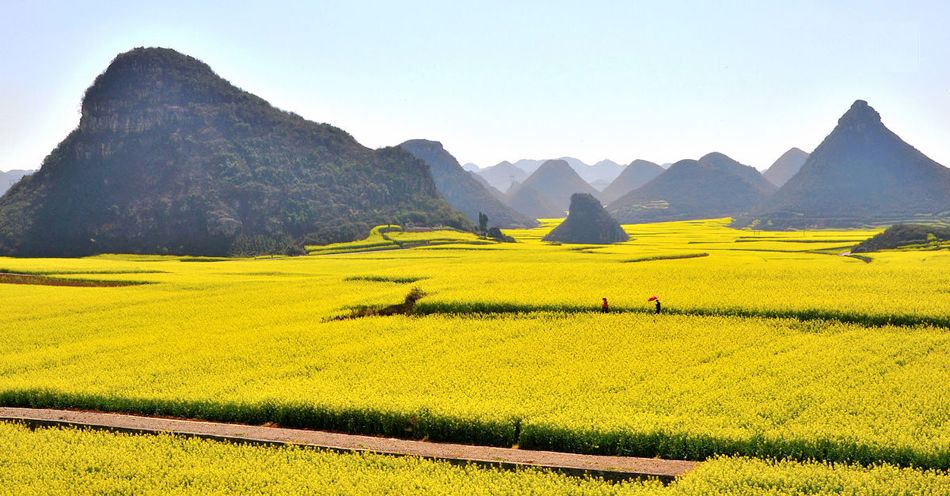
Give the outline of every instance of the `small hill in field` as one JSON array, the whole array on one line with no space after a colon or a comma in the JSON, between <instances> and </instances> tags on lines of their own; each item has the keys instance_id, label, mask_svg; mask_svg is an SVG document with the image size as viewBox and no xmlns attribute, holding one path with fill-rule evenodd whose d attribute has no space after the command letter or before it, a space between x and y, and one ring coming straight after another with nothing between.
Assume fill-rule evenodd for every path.
<instances>
[{"instance_id":1,"label":"small hill in field","mask_svg":"<svg viewBox=\"0 0 950 496\"><path fill-rule=\"evenodd\" d=\"M462 213L473 223L477 223L479 211L488 215L490 225L508 228L536 227L538 222L512 209L493 196L479 181L474 179L471 174L463 169L454 156L444 149L443 145L436 141L417 139L404 142L399 146L424 162L428 165L437 189L450 205Z\"/></svg>"},{"instance_id":2,"label":"small hill in field","mask_svg":"<svg viewBox=\"0 0 950 496\"><path fill-rule=\"evenodd\" d=\"M877 251L912 246L924 247L929 246L937 247L942 243L950 242L950 226L910 224L897 224L859 244L852 252L856 253Z\"/></svg>"},{"instance_id":3,"label":"small hill in field","mask_svg":"<svg viewBox=\"0 0 950 496\"><path fill-rule=\"evenodd\" d=\"M765 180L755 168L741 164L721 153L710 153L698 160L681 160L648 183L609 204L606 209L622 223L657 222L735 216L748 211L775 191L775 186Z\"/></svg>"},{"instance_id":4,"label":"small hill in field","mask_svg":"<svg viewBox=\"0 0 950 496\"><path fill-rule=\"evenodd\" d=\"M764 229L831 227L841 228L868 225L908 222L920 223L950 219L950 170L929 158L905 142L883 124L879 114L863 100L857 100L839 120L837 126L810 155L799 172L785 183L777 193L758 207L747 217L736 220L739 225L753 224Z\"/></svg>"},{"instance_id":5,"label":"small hill in field","mask_svg":"<svg viewBox=\"0 0 950 496\"><path fill-rule=\"evenodd\" d=\"M563 216L570 206L571 196L575 193L588 193L594 195L598 192L587 183L563 160L550 160L545 162L530 176L522 183L512 188L508 193L508 204L513 208L527 215L538 218Z\"/></svg>"},{"instance_id":6,"label":"small hill in field","mask_svg":"<svg viewBox=\"0 0 950 496\"><path fill-rule=\"evenodd\" d=\"M809 154L797 148L793 147L778 158L763 174L764 177L777 187L781 187L783 185L800 170L802 166L808 158Z\"/></svg>"},{"instance_id":7,"label":"small hill in field","mask_svg":"<svg viewBox=\"0 0 950 496\"><path fill-rule=\"evenodd\" d=\"M609 203L638 188L644 185L664 172L664 168L652 162L636 159L623 169L623 170L606 188L602 190L601 197L605 202Z\"/></svg>"},{"instance_id":8,"label":"small hill in field","mask_svg":"<svg viewBox=\"0 0 950 496\"><path fill-rule=\"evenodd\" d=\"M527 178L528 174L523 170L506 161L480 170L475 172L492 186L502 192L507 192L513 183L523 181Z\"/></svg>"},{"instance_id":9,"label":"small hill in field","mask_svg":"<svg viewBox=\"0 0 950 496\"><path fill-rule=\"evenodd\" d=\"M11 170L9 171L0 171L0 196L1 196L23 177L34 172L33 170Z\"/></svg>"},{"instance_id":10,"label":"small hill in field","mask_svg":"<svg viewBox=\"0 0 950 496\"><path fill-rule=\"evenodd\" d=\"M167 48L138 48L118 56L84 94L79 125L46 157L40 170L19 183L0 199L0 254L28 256L77 256L98 253L162 253L208 255L242 254L304 244L347 241L363 237L375 225L395 223L471 228L471 224L440 197L426 164L400 148L368 149L339 128L309 121L276 108L218 76L207 64Z\"/></svg>"},{"instance_id":11,"label":"small hill in field","mask_svg":"<svg viewBox=\"0 0 950 496\"><path fill-rule=\"evenodd\" d=\"M571 200L568 217L558 226L547 235L542 240L564 243L587 244L607 244L626 241L630 238L616 220L611 217L595 197L585 192L571 195Z\"/></svg>"}]
</instances>

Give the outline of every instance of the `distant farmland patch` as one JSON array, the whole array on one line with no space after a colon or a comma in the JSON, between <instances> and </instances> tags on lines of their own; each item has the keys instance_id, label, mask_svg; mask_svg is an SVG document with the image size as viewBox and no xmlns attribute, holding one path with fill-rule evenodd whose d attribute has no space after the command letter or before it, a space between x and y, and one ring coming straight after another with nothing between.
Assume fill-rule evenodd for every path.
<instances>
[{"instance_id":1,"label":"distant farmland patch","mask_svg":"<svg viewBox=\"0 0 950 496\"><path fill-rule=\"evenodd\" d=\"M80 279L60 278L40 275L9 273L0 273L0 284L40 285L55 286L88 287L119 287L150 284L142 281L116 281L98 280Z\"/></svg>"}]
</instances>

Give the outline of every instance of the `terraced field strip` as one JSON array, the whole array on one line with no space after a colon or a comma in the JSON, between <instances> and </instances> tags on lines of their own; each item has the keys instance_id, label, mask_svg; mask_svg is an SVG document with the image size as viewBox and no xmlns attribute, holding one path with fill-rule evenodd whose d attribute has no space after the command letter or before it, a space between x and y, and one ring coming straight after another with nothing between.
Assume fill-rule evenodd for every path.
<instances>
[{"instance_id":1,"label":"terraced field strip","mask_svg":"<svg viewBox=\"0 0 950 496\"><path fill-rule=\"evenodd\" d=\"M401 456L411 456L455 462L494 465L510 468L525 467L538 467L574 474L592 474L611 479L653 477L663 480L670 480L687 472L697 466L699 462L615 456L584 455L580 454L406 440L296 429L128 415L122 414L66 410L0 407L0 421L22 422L32 426L66 426L151 434L166 433L212 439L261 444L287 444L313 447L338 451L362 451Z\"/></svg>"}]
</instances>

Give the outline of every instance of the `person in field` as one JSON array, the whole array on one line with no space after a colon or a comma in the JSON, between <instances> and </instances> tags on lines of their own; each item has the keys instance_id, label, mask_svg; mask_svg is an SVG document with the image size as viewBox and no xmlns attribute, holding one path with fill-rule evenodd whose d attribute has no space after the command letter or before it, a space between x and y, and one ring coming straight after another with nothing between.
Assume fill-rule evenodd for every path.
<instances>
[{"instance_id":1,"label":"person in field","mask_svg":"<svg viewBox=\"0 0 950 496\"><path fill-rule=\"evenodd\" d=\"M660 301L658 297L654 295L654 296L649 297L648 302L655 302L655 313L657 314L661 313L661 305Z\"/></svg>"},{"instance_id":2,"label":"person in field","mask_svg":"<svg viewBox=\"0 0 950 496\"><path fill-rule=\"evenodd\" d=\"M609 307L607 298L602 298L602 304L601 309L602 313L609 313Z\"/></svg>"}]
</instances>

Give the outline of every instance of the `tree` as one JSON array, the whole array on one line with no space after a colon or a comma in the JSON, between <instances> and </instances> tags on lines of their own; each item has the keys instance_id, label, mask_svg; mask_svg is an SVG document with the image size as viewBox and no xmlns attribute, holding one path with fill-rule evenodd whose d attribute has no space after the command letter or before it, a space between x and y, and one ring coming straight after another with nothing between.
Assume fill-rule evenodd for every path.
<instances>
[{"instance_id":1,"label":"tree","mask_svg":"<svg viewBox=\"0 0 950 496\"><path fill-rule=\"evenodd\" d=\"M479 228L479 232L484 235L487 231L488 227L488 215L482 212L479 212L478 217Z\"/></svg>"}]
</instances>

